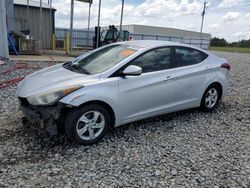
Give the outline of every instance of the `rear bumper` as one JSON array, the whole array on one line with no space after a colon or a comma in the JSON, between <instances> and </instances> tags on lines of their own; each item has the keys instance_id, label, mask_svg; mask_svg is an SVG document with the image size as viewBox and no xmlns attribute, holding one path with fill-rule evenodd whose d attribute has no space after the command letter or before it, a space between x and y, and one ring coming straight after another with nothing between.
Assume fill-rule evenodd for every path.
<instances>
[{"instance_id":1,"label":"rear bumper","mask_svg":"<svg viewBox=\"0 0 250 188\"><path fill-rule=\"evenodd\" d=\"M65 108L65 104L61 103L57 103L56 105L52 106L41 107L37 106L33 106L29 104L25 101L27 99L19 98L21 109L23 113L24 117L24 120L27 120L30 124L32 129L38 130L37 131L42 134L47 134L48 132L50 136L58 135L58 130L60 125L58 124L62 109Z\"/></svg>"}]
</instances>

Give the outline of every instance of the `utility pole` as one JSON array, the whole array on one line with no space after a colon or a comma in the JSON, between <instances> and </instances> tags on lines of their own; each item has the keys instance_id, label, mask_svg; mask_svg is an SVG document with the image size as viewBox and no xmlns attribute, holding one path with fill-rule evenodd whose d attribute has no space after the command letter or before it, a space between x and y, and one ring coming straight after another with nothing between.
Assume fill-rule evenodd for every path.
<instances>
[{"instance_id":1,"label":"utility pole","mask_svg":"<svg viewBox=\"0 0 250 188\"><path fill-rule=\"evenodd\" d=\"M202 20L200 32L202 36L202 34L203 27L205 12L206 14L206 6L207 2L205 0L203 10L201 16L202 14Z\"/></svg>"},{"instance_id":2,"label":"utility pole","mask_svg":"<svg viewBox=\"0 0 250 188\"><path fill-rule=\"evenodd\" d=\"M50 13L49 17L50 29L51 41L53 41L53 37L54 32L52 18L52 0L49 0L49 3L48 3L50 7ZM52 50L53 48L53 42L52 43Z\"/></svg>"},{"instance_id":3,"label":"utility pole","mask_svg":"<svg viewBox=\"0 0 250 188\"><path fill-rule=\"evenodd\" d=\"M8 47L7 34L6 17L6 13L5 0L1 0L0 3L0 61L2 57L3 59L8 58L9 58L9 52Z\"/></svg>"},{"instance_id":4,"label":"utility pole","mask_svg":"<svg viewBox=\"0 0 250 188\"><path fill-rule=\"evenodd\" d=\"M98 24L97 28L98 26L97 33L96 41L97 39L96 44L96 48L100 47L99 46L99 42L100 38L99 40L100 36L100 20L101 6L101 0L99 0L99 4L98 15Z\"/></svg>"},{"instance_id":5,"label":"utility pole","mask_svg":"<svg viewBox=\"0 0 250 188\"><path fill-rule=\"evenodd\" d=\"M121 13L120 26L120 32L122 29L123 15L124 5L124 0L122 0L122 4Z\"/></svg>"},{"instance_id":6,"label":"utility pole","mask_svg":"<svg viewBox=\"0 0 250 188\"><path fill-rule=\"evenodd\" d=\"M205 0L203 10L201 16L202 14L202 19L200 33L200 40L201 38L200 44L201 49L203 44L202 34L203 28L204 18L206 11L206 6L207 2Z\"/></svg>"},{"instance_id":7,"label":"utility pole","mask_svg":"<svg viewBox=\"0 0 250 188\"><path fill-rule=\"evenodd\" d=\"M93 1L89 2L89 7L88 20L88 27L87 40L87 51L89 51L89 43L90 39L89 41L90 33L90 20L91 8L92 2Z\"/></svg>"},{"instance_id":8,"label":"utility pole","mask_svg":"<svg viewBox=\"0 0 250 188\"><path fill-rule=\"evenodd\" d=\"M40 26L39 30L39 34L40 46L41 53L42 55L43 41L43 20L42 15L43 17L42 10L43 12L42 8L43 10L42 0L40 0L40 24L39 28Z\"/></svg>"},{"instance_id":9,"label":"utility pole","mask_svg":"<svg viewBox=\"0 0 250 188\"><path fill-rule=\"evenodd\" d=\"M29 6L29 0L27 0L27 19L28 29L30 30L30 34L29 35L31 36L30 21L30 17Z\"/></svg>"},{"instance_id":10,"label":"utility pole","mask_svg":"<svg viewBox=\"0 0 250 188\"><path fill-rule=\"evenodd\" d=\"M70 51L70 55L72 54L72 50L73 40L72 42L73 35L72 37L73 33L73 22L74 8L74 0L71 0L71 7L70 22L70 47L69 45Z\"/></svg>"}]
</instances>

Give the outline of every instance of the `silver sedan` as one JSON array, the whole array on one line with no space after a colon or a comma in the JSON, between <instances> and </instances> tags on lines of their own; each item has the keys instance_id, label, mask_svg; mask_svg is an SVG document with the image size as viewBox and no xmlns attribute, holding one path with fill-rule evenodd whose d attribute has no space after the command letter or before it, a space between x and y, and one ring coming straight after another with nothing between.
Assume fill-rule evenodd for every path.
<instances>
[{"instance_id":1,"label":"silver sedan","mask_svg":"<svg viewBox=\"0 0 250 188\"><path fill-rule=\"evenodd\" d=\"M95 143L104 137L110 127L116 127L131 122L150 117L186 109L198 107L205 111L213 111L217 106L219 101L227 92L230 66L227 61L199 48L179 43L160 41L129 41L127 42L115 43L89 52L70 61L41 70L26 77L18 86L17 93L25 119L32 124L32 127L51 135L55 135L59 132L65 132L72 140L81 144L91 144Z\"/></svg>"}]
</instances>

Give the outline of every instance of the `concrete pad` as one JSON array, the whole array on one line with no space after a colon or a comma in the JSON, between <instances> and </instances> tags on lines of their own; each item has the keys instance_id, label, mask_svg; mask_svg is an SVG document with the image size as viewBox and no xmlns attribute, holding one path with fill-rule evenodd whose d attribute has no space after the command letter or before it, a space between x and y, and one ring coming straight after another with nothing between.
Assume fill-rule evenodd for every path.
<instances>
[{"instance_id":1,"label":"concrete pad","mask_svg":"<svg viewBox=\"0 0 250 188\"><path fill-rule=\"evenodd\" d=\"M41 56L35 55L20 55L16 56L14 55L10 55L9 59L12 61L38 61L43 62L41 61L50 62L63 62L68 61L73 59L74 57L65 56L57 55L39 55Z\"/></svg>"},{"instance_id":2,"label":"concrete pad","mask_svg":"<svg viewBox=\"0 0 250 188\"><path fill-rule=\"evenodd\" d=\"M71 55L66 55L66 52L61 50L43 50L43 54L46 55L56 55L65 56L69 56L76 57L81 55L87 52L86 50L73 50Z\"/></svg>"},{"instance_id":3,"label":"concrete pad","mask_svg":"<svg viewBox=\"0 0 250 188\"><path fill-rule=\"evenodd\" d=\"M82 51L76 50L72 52L71 56L65 54L65 51L57 50L43 50L43 54L41 55L17 55L19 56L14 55L10 55L9 59L12 61L38 61L43 62L41 61L50 62L63 62L71 60L75 57L76 57L85 53L86 53L86 51Z\"/></svg>"}]
</instances>

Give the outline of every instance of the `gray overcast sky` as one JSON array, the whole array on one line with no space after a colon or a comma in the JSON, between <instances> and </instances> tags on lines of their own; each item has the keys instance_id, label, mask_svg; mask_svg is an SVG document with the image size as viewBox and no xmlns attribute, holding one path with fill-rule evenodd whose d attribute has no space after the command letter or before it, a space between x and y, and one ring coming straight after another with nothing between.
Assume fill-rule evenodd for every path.
<instances>
[{"instance_id":1,"label":"gray overcast sky","mask_svg":"<svg viewBox=\"0 0 250 188\"><path fill-rule=\"evenodd\" d=\"M198 31L200 30L201 18L201 14L204 0L125 0L124 19L123 24L136 24L157 26L170 27ZM207 13L205 17L204 32L211 33L212 36L223 37L230 41L235 41L243 39L250 39L250 0L208 0ZM101 21L101 25L118 25L119 23L121 6L121 0L102 0ZM70 0L53 0L53 7L57 8L56 17L56 27L62 27L69 28L70 12ZM86 28L87 26L88 4L79 2L75 2L74 28ZM98 0L93 0L94 2L92 6L91 21L91 27L97 25Z\"/></svg>"}]
</instances>

